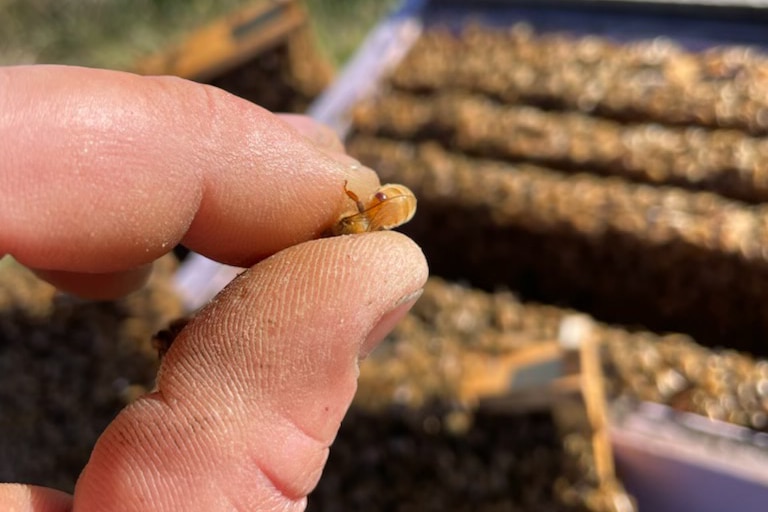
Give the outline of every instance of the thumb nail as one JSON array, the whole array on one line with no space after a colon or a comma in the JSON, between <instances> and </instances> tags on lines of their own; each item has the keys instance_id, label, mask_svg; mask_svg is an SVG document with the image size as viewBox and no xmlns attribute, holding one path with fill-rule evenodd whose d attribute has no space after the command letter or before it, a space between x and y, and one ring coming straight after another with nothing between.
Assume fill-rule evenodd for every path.
<instances>
[{"instance_id":1,"label":"thumb nail","mask_svg":"<svg viewBox=\"0 0 768 512\"><path fill-rule=\"evenodd\" d=\"M423 288L407 295L397 302L393 308L383 315L371 330L362 345L360 351L359 356L362 360L373 350L407 313L412 307L422 294Z\"/></svg>"}]
</instances>

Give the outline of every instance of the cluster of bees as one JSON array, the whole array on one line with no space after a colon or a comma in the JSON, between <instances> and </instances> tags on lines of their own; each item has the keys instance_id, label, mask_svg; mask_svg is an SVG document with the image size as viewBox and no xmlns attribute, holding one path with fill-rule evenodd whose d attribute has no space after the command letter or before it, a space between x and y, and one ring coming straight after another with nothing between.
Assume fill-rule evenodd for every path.
<instances>
[{"instance_id":1,"label":"cluster of bees","mask_svg":"<svg viewBox=\"0 0 768 512\"><path fill-rule=\"evenodd\" d=\"M368 410L382 409L394 403L416 409L435 401L450 403L457 401L460 395L459 386L467 371L472 371L461 355L468 352L501 355L529 347L544 340L556 339L564 310L544 305L522 305L509 291L491 294L449 283L435 276L428 281L423 294L409 315L401 321L387 343L375 351L361 368L359 391L354 400ZM446 428L459 434L465 424L455 417L447 421ZM427 343L412 343L413 339L430 341Z\"/></svg>"},{"instance_id":2,"label":"cluster of bees","mask_svg":"<svg viewBox=\"0 0 768 512\"><path fill-rule=\"evenodd\" d=\"M557 336L558 328L572 310L524 304L503 289L511 289L525 300L565 305L611 323L644 327L642 331L596 323L610 395L652 401L762 431L768 431L768 365L736 351L711 351L694 341L766 354L762 333L768 331L768 207L760 203L768 197L768 177L762 161L768 154L768 59L751 49L722 48L694 54L667 40L657 39L621 45L601 38L537 33L525 24L503 31L470 25L459 33L437 29L426 30L378 94L355 107L348 151L379 172L384 180L404 183L419 199L419 214L403 229L423 246L433 274L485 290L471 289L432 279L422 298L384 346L361 369L359 403L373 408L396 404L421 407L434 401L461 402L462 385L476 369L470 364L472 353L503 355ZM562 502L578 500L590 510L609 510L598 504L602 490L572 476L561 475L554 490ZM587 440L570 437L563 445L567 459L585 458ZM443 428L457 433L468 427L467 419L452 413L443 419ZM672 336L649 332L686 332Z\"/></svg>"},{"instance_id":3,"label":"cluster of bees","mask_svg":"<svg viewBox=\"0 0 768 512\"><path fill-rule=\"evenodd\" d=\"M757 352L765 351L762 335L768 328L768 264L765 245L768 214L763 206L751 206L712 194L669 187L657 187L587 174L564 174L538 166L467 157L449 152L435 143L414 144L359 135L350 144L350 149L388 178L395 177L413 189L421 201L421 211L405 229L422 244L435 274L469 281L490 290L504 284L537 301L566 303L614 322L641 324L659 331L684 331L695 335L699 340Z\"/></svg>"},{"instance_id":4,"label":"cluster of bees","mask_svg":"<svg viewBox=\"0 0 768 512\"><path fill-rule=\"evenodd\" d=\"M460 400L458 383L470 377L474 367L465 359L466 353L483 353L501 356L551 340L557 339L563 320L573 315L575 311L548 305L523 303L511 292L489 293L445 281L439 278L432 278L412 313L395 330L388 344L372 355L369 362L361 366L360 387L356 402L367 409L379 409L393 403L418 408L436 400L452 404ZM693 412L768 433L768 361L759 361L732 350L713 351L695 343L691 337L680 334L659 335L646 331L632 332L602 323L594 323L593 334L602 346L606 363L606 378L609 395L626 396L668 405L679 411ZM449 418L445 427L460 426L459 422ZM429 339L430 343L414 344L413 339Z\"/></svg>"},{"instance_id":5,"label":"cluster of bees","mask_svg":"<svg viewBox=\"0 0 768 512\"><path fill-rule=\"evenodd\" d=\"M764 92L768 83L768 59L757 51L744 47L723 47L696 54L687 51L670 40L659 38L627 44L618 44L596 36L575 37L565 34L537 34L528 24L517 24L507 31L491 30L481 25L468 26L458 38L448 30L432 30L423 35L393 75L392 84L399 89L426 92L444 89L446 85L477 92L496 98L505 103L527 103L597 114L618 119L650 121L665 124L688 124L719 128L734 128L758 135L768 133L768 99Z\"/></svg>"},{"instance_id":6,"label":"cluster of bees","mask_svg":"<svg viewBox=\"0 0 768 512\"><path fill-rule=\"evenodd\" d=\"M391 134L412 139L436 138L453 148L466 153L497 157L501 159L534 161L546 165L620 176L633 180L715 191L723 195L747 201L759 202L768 198L768 171L762 163L768 158L768 140L731 129L705 129L699 126L666 126L644 123L624 123L573 111L552 111L529 105L503 104L486 96L460 91L438 91L426 98L413 92L395 91L358 106L354 112L354 124L359 133Z\"/></svg>"},{"instance_id":7,"label":"cluster of bees","mask_svg":"<svg viewBox=\"0 0 768 512\"><path fill-rule=\"evenodd\" d=\"M603 327L604 342L612 392L638 399L669 405L675 409L697 413L707 417L747 427L757 431L768 432L768 360L756 361L745 354L730 350L712 351L697 344L689 337L678 334L659 336L648 332L628 333L621 329Z\"/></svg>"},{"instance_id":8,"label":"cluster of bees","mask_svg":"<svg viewBox=\"0 0 768 512\"><path fill-rule=\"evenodd\" d=\"M467 353L506 354L557 336L559 326L572 309L524 304L503 289L511 289L527 301L564 305L599 318L594 331L602 349L609 395L652 401L764 432L768 431L768 364L736 350L712 351L699 342L766 355L763 333L768 329L768 207L762 204L768 193L768 176L764 164L768 155L768 59L751 49L725 47L694 54L663 38L620 45L602 38L537 33L525 24L504 31L471 25L459 33L438 29L427 30L396 69L381 92L353 109L353 131L347 142L349 152L379 172L384 180L404 183L419 199L419 214L403 229L423 246L433 274L476 287L470 289L433 278L420 301L387 343L362 366L358 403L380 407L395 404L420 407L435 401L455 404L461 395L460 385L473 371ZM579 478L563 477L554 492L588 501L597 498ZM459 433L468 421L456 414L445 417L444 428ZM597 504L589 510L608 510Z\"/></svg>"},{"instance_id":9,"label":"cluster of bees","mask_svg":"<svg viewBox=\"0 0 768 512\"><path fill-rule=\"evenodd\" d=\"M690 333L700 342L766 353L761 334L768 328L768 211L762 203L768 178L761 163L768 154L758 101L768 101L763 95L746 105L768 79L768 61L754 50L724 47L695 55L664 39L621 45L599 38L537 33L520 24L505 32L472 26L458 34L436 29L426 32L392 74L388 88L353 111L354 131L347 144L352 154L382 173L384 179L405 183L420 198L421 212L405 230L424 246L434 272L490 289L507 285L533 300L566 304L612 322L644 326L653 330ZM702 101L699 109L685 104L707 91L716 91L719 99ZM652 107L659 98L665 98L664 109Z\"/></svg>"},{"instance_id":10,"label":"cluster of bees","mask_svg":"<svg viewBox=\"0 0 768 512\"><path fill-rule=\"evenodd\" d=\"M152 334L182 313L183 307L173 287L173 275L178 264L170 255L155 262L153 276L143 289L115 302L90 302L59 292L20 265L6 259L0 267L0 451L0 472L6 480L40 483L72 492L78 476L89 459L95 442L105 427L126 405L153 388L158 363L149 342Z\"/></svg>"},{"instance_id":11,"label":"cluster of bees","mask_svg":"<svg viewBox=\"0 0 768 512\"><path fill-rule=\"evenodd\" d=\"M541 166L470 157L445 150L441 145L429 142L415 144L387 139L359 136L350 143L351 151L368 162L375 162L384 177L394 173L407 184L425 201L452 201L468 208L486 208L497 226L513 225L536 231L551 231L567 229L584 237L599 237L608 231L638 238L648 244L661 245L679 241L698 249L736 256L746 261L768 261L768 207L746 205L714 194L690 192L680 188L658 187L584 173L564 174Z\"/></svg>"},{"instance_id":12,"label":"cluster of bees","mask_svg":"<svg viewBox=\"0 0 768 512\"><path fill-rule=\"evenodd\" d=\"M350 410L341 426L318 486L308 499L307 511L312 512L335 510L394 510L406 512L444 511L469 512L484 511L524 512L534 510L561 512L580 510L576 507L564 506L559 496L552 492L551 476L560 470L562 452L552 419L544 415L519 414L502 417L481 412L474 416L474 427L462 435L459 442L454 434L441 428L441 419L445 411L435 404L416 411L395 408L386 414L376 414L356 408Z\"/></svg>"},{"instance_id":13,"label":"cluster of bees","mask_svg":"<svg viewBox=\"0 0 768 512\"><path fill-rule=\"evenodd\" d=\"M411 427L418 431L428 430L430 437L471 435L475 428L492 429L488 424L477 426L462 407L460 383L485 376L472 374L479 369L470 362L475 354L491 354L503 365L506 356L557 338L564 321L573 315L574 311L547 305L522 303L510 292L488 293L433 277L427 284L423 295L410 314L395 329L388 342L361 366L360 387L355 400L357 415L398 407L430 412L418 417L421 428ZM693 412L768 433L768 365L733 351L715 352L696 344L690 337L682 335L659 335L644 331L632 332L600 323L594 323L593 334L602 347L606 368L606 384L610 396L648 400L668 405L679 411ZM571 469L580 465L589 454L588 440L579 435L568 435L559 451L551 447L541 450L562 461L555 467L549 467L545 476L555 483L553 491L561 503L578 501L589 510L611 510L593 503L602 499L589 471L574 473ZM500 473L493 478L513 478L512 468L494 468ZM431 408L435 403L452 404L455 409L435 412ZM515 414L513 422L517 425L531 420ZM536 485L541 504L547 488ZM538 483L542 473L529 475ZM494 419L503 426L505 415ZM379 425L385 420L377 416ZM341 443L347 442L342 434Z\"/></svg>"},{"instance_id":14,"label":"cluster of bees","mask_svg":"<svg viewBox=\"0 0 768 512\"><path fill-rule=\"evenodd\" d=\"M522 501L542 506L554 497L556 502L548 505L565 510L611 510L603 504L610 498L603 495L584 459L590 457L589 440L582 435L569 435L566 442L558 441L556 421L547 413L531 414L524 408L499 414L489 410L474 412L463 391L465 382L487 378L486 367L475 363L489 355L502 367L506 357L558 337L561 322L574 312L551 306L523 304L510 292L487 293L432 277L411 313L397 326L387 342L376 351L362 364L354 410L359 414L371 413L396 410L425 411L411 420L421 422L420 428L414 428L417 436L424 431L439 443L440 436L470 438L480 435L494 436L500 425L513 435L492 445L490 449L499 456L488 456L488 465L479 465L471 475L477 486L485 486L487 481L511 482L526 477L531 483L528 497L515 496L516 491L508 487L499 491L508 498L517 498L508 505ZM537 460L523 460L511 465L503 463L505 450L523 454L532 443L544 441L528 431L515 436L516 430L531 424L551 437L538 448ZM484 509L486 496L480 493L475 499L475 510ZM489 448L478 446L471 448L477 453ZM347 442L343 431L337 442ZM388 422L379 415L377 423ZM329 467L333 471L334 452ZM435 411L435 404L443 405Z\"/></svg>"}]
</instances>

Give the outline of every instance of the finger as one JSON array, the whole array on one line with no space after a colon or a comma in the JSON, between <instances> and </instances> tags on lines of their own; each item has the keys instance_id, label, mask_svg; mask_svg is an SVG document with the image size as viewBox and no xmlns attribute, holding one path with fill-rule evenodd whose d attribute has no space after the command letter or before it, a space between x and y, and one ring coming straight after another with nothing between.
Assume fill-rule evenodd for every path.
<instances>
[{"instance_id":1,"label":"finger","mask_svg":"<svg viewBox=\"0 0 768 512\"><path fill-rule=\"evenodd\" d=\"M306 115L288 114L279 114L279 117L299 133L320 148L325 149L331 152L344 153L344 147L343 143L334 130L326 125L319 123Z\"/></svg>"},{"instance_id":2,"label":"finger","mask_svg":"<svg viewBox=\"0 0 768 512\"><path fill-rule=\"evenodd\" d=\"M313 144L278 117L246 101L215 88L169 77L141 77L127 73L60 66L0 67L0 139L4 142L0 165L0 254L8 253L32 268L73 272L109 273L139 267L167 252L179 242L216 260L235 265L248 265L283 248L319 236L349 205L343 190L345 180L362 193L371 193L379 184L373 172L338 160Z\"/></svg>"},{"instance_id":3,"label":"finger","mask_svg":"<svg viewBox=\"0 0 768 512\"><path fill-rule=\"evenodd\" d=\"M398 233L376 233L367 235L324 239L291 247L258 264L229 285L177 338L164 360L158 380L158 391L132 404L118 416L101 437L76 487L75 504L83 510L137 510L151 502L154 510L300 510L319 477L331 443L356 388L358 359L410 308L428 273L420 248Z\"/></svg>"},{"instance_id":4,"label":"finger","mask_svg":"<svg viewBox=\"0 0 768 512\"><path fill-rule=\"evenodd\" d=\"M0 484L0 510L8 512L70 512L72 509L72 497L65 493L52 489L35 486L18 484Z\"/></svg>"},{"instance_id":5,"label":"finger","mask_svg":"<svg viewBox=\"0 0 768 512\"><path fill-rule=\"evenodd\" d=\"M147 282L152 270L152 265L148 264L132 269L121 271L100 274L51 270L35 270L35 274L61 290L69 292L84 298L95 300L109 300L121 297L140 288Z\"/></svg>"}]
</instances>

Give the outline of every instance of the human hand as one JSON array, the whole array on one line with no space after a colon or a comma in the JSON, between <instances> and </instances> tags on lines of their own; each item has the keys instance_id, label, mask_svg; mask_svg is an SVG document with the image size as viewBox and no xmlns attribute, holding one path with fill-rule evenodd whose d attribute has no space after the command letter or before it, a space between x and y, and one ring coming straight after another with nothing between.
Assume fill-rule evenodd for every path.
<instances>
[{"instance_id":1,"label":"human hand","mask_svg":"<svg viewBox=\"0 0 768 512\"><path fill-rule=\"evenodd\" d=\"M358 359L378 342L409 309L427 278L426 264L419 248L403 235L388 232L314 240L346 210L345 181L360 194L371 193L379 184L374 172L353 166L334 135L304 117L276 116L219 90L173 78L145 78L123 73L54 66L0 68L0 255L10 254L58 287L93 298L116 297L142 285L152 261L180 242L213 259L240 266L254 265L204 308L174 342L161 367L156 390L124 409L100 438L72 496L54 490L16 484L0 484L0 510L45 512L76 511L302 510L318 479L337 429L355 391Z\"/></svg>"}]
</instances>

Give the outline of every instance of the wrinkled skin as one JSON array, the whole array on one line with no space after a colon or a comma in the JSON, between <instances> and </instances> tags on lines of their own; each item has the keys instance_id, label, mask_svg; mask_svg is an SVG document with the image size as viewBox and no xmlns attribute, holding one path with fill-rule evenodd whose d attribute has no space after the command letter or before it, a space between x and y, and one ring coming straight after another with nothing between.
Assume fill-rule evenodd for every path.
<instances>
[{"instance_id":1,"label":"wrinkled skin","mask_svg":"<svg viewBox=\"0 0 768 512\"><path fill-rule=\"evenodd\" d=\"M173 78L145 78L125 73L56 66L0 68L0 254L10 254L50 282L75 294L98 299L116 297L142 286L153 261L180 243L221 262L252 267L219 295L179 335L162 363L157 390L127 407L102 434L72 496L54 490L18 484L0 484L0 510L45 512L78 511L145 511L302 510L319 477L333 439L355 391L358 363L409 309L427 278L426 264L419 248L403 235L387 232L315 240L349 207L343 184L365 196L380 186L374 173L353 163L331 131L299 116L277 116L216 89Z\"/></svg>"}]
</instances>

